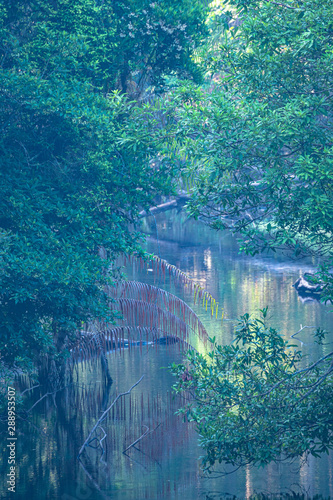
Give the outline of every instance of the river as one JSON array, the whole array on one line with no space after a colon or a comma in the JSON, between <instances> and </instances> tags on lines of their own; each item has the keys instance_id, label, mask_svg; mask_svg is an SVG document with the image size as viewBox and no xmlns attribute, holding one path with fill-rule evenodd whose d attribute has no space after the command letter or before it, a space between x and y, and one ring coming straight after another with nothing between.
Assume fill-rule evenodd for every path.
<instances>
[{"instance_id":1,"label":"river","mask_svg":"<svg viewBox=\"0 0 333 500\"><path fill-rule=\"evenodd\" d=\"M107 389L103 383L98 365L81 364L77 367L74 378L75 384L60 391L54 397L48 396L36 406L29 421L17 420L17 484L16 499L32 498L36 500L111 499L117 500L170 499L247 499L256 494L301 493L307 499L319 494L324 498L333 497L333 469L332 456L289 463L273 464L262 469L248 468L218 478L205 478L201 472L199 459L201 452L194 427L174 413L182 402L172 396L171 388L174 380L166 367L174 361L179 362L184 358L179 345L137 347L107 354L114 383ZM182 285L162 279L151 270L129 265L126 270L129 278L160 286L186 300L196 311L211 336L215 335L220 343L230 343L237 318L246 312L258 315L261 308L268 306L271 323L288 339L304 326L315 327L303 329L293 342L300 346L309 360L328 352L330 345L318 346L313 343L311 334L318 326L333 331L332 306L326 306L314 300L301 300L292 285L302 273L313 270L314 263L293 261L282 255L249 257L239 254L237 240L230 234L216 233L199 222L187 219L186 213L174 211L145 219L141 228L147 235L147 250L158 255L186 273L197 283L206 288L219 303L220 310L224 310L223 322L209 314L202 305L194 305L194 296ZM105 452L91 448L84 452L81 466L75 457L93 425L117 394L128 390L143 374L143 380L129 395L120 399L99 431L102 439L104 430L107 435L103 442ZM124 449L145 433L144 437L124 455ZM32 403L44 393L37 388L32 395ZM4 479L8 467L5 458L0 467ZM192 339L196 348L204 349L199 340ZM7 454L4 444L3 458Z\"/></svg>"}]
</instances>

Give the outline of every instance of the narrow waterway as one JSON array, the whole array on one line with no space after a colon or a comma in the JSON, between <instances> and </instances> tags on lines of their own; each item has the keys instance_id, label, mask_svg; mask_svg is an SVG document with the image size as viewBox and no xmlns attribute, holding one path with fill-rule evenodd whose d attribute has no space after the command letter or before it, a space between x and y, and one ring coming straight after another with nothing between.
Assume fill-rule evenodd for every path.
<instances>
[{"instance_id":1,"label":"narrow waterway","mask_svg":"<svg viewBox=\"0 0 333 500\"><path fill-rule=\"evenodd\" d=\"M269 466L260 470L249 468L218 478L205 478L202 474L199 459L201 452L194 427L173 413L183 402L172 397L171 390L173 378L165 367L184 358L178 345L133 347L117 354L109 353L108 358L114 383L108 388L103 384L99 367L83 364L77 367L73 384L53 397L46 398L33 409L31 423L18 419L17 462L17 499L31 498L35 500L112 499L116 500L171 499L247 499L256 493L276 494L283 493L302 493L309 498L319 494L324 498L333 497L333 456ZM237 318L246 312L258 315L261 308L268 306L272 324L288 339L303 326L312 326L303 330L294 341L309 358L313 359L331 349L330 344L320 347L314 344L311 335L318 326L333 332L332 306L325 306L317 301L300 299L292 285L301 274L312 269L313 263L288 260L283 256L262 256L253 258L239 255L237 241L229 234L218 234L196 221L188 220L184 212L171 211L143 221L142 229L147 235L147 250L175 265L208 290L219 303L219 311L224 311L224 318L212 318L202 305L194 305L193 293L179 283L155 275L152 270L129 264L126 271L129 278L160 286L184 299L195 309L211 335L224 344L231 341ZM107 435L103 441L105 450L90 448L83 454L81 466L76 459L77 453L97 419L120 392L127 391L144 374L144 379L130 394L119 401L102 426ZM0 467L3 479L7 471L6 445L3 441L3 460ZM123 450L145 433L144 437L124 455ZM190 340L199 350L204 348L198 339ZM38 389L33 397L36 401L44 392Z\"/></svg>"}]
</instances>

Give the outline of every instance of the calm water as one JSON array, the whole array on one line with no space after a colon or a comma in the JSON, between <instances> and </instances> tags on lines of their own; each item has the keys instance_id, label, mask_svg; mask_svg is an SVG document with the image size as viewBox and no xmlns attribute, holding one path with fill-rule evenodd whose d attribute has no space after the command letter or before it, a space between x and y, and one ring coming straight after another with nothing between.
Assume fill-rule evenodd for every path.
<instances>
[{"instance_id":1,"label":"calm water","mask_svg":"<svg viewBox=\"0 0 333 500\"><path fill-rule=\"evenodd\" d=\"M165 368L173 361L179 362L184 358L178 346L143 346L108 356L114 382L109 389L104 386L98 366L79 365L74 377L74 384L58 393L55 398L48 397L35 407L29 422L17 420L17 493L7 497L5 481L1 485L3 493L1 498L66 500L101 499L129 500L158 499L193 499L248 498L255 493L284 493L293 491L303 493L310 497L319 494L333 498L333 456L318 460L310 459L308 463L278 464L259 470L248 468L224 477L209 479L202 477L198 458L201 453L194 427L173 414L183 401L173 399L171 393L173 378ZM150 218L143 223L143 231L148 233L147 248L183 270L212 294L224 310L224 320L211 318L202 306L193 306L193 295L181 286L157 277L152 271L142 270L138 265L128 267L127 272L130 278L161 286L185 299L195 309L211 335L216 335L221 343L231 342L236 318L247 311L256 314L268 304L272 323L287 339L305 325L333 330L333 314L329 312L332 308L315 301L301 301L292 285L301 274L312 269L312 262L301 263L286 260L283 256L252 258L238 254L237 241L229 235L219 235L197 222L188 220L185 215L173 211L156 217L158 238L154 219ZM83 455L81 464L75 459L79 450L97 419L120 392L127 391L142 375L144 379L130 394L119 401L102 425L107 434L104 444L105 452L91 448ZM311 359L331 349L329 345L322 347L314 346L311 337L312 329L305 329L299 334L297 343ZM6 442L4 442L1 465L2 479L8 471ZM123 450L146 432L146 436L124 455ZM45 393L36 388L31 404ZM196 337L191 342L200 350L204 346Z\"/></svg>"}]
</instances>

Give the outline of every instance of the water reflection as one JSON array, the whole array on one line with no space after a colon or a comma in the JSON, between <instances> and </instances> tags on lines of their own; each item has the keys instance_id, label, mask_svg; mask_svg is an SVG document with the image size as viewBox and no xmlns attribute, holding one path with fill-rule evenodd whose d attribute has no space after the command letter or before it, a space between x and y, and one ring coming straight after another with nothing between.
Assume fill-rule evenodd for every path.
<instances>
[{"instance_id":1,"label":"water reflection","mask_svg":"<svg viewBox=\"0 0 333 500\"><path fill-rule=\"evenodd\" d=\"M199 315L211 332L224 344L232 340L233 323L229 320L234 320L247 311L257 315L263 307L268 306L272 325L277 327L284 336L288 339L303 326L312 325L332 331L333 321L332 306L322 304L318 301L306 300L298 295L292 284L303 274L314 270L315 263L310 260L299 261L288 259L282 255L263 255L253 258L239 253L237 239L230 234L214 232L199 222L188 219L184 213L178 214L174 211L156 217L161 256L187 273L197 282L208 289L225 311L225 320L223 328L199 310ZM306 329L299 337L304 344L305 353L315 358L326 350L313 345L312 330ZM151 218L144 221L143 230L149 234L147 248L149 252L158 253L155 220ZM153 282L155 278L151 275L142 276L136 269L135 276ZM185 296L181 287L174 289L180 296ZM191 296L186 298L191 304ZM166 288L173 289L167 283ZM163 220L164 225L159 221Z\"/></svg>"},{"instance_id":2,"label":"water reflection","mask_svg":"<svg viewBox=\"0 0 333 500\"><path fill-rule=\"evenodd\" d=\"M45 399L36 406L30 422L19 420L18 427L17 455L18 459L17 499L33 498L37 500L110 499L118 500L231 498L248 499L256 492L275 493L296 491L310 495L320 494L333 497L332 456L319 460L311 458L306 464L301 462L273 464L261 470L250 468L242 469L231 475L210 479L202 477L198 458L201 454L194 427L184 422L182 417L173 413L183 402L172 398L171 391L173 380L171 374L164 368L174 361L179 362L184 358L178 345L165 346L145 346L108 354L109 366L114 383L108 387L103 383L99 366L82 363L76 369L72 385ZM187 301L196 311L211 335L216 335L221 343L231 342L236 318L247 312L257 313L268 304L272 323L288 339L304 325L320 326L331 331L333 324L330 308L318 302L302 302L292 285L301 274L312 269L314 263L287 261L281 256L252 259L238 253L237 241L230 235L218 235L199 223L187 219L185 215L171 212L156 217L158 229L161 257L180 268L208 290L220 304L219 311L226 311L223 323L210 315L202 306L194 305L193 292L169 280L165 281L137 265L128 269L130 278L161 286ZM79 450L96 421L119 393L127 391L142 375L146 376L130 395L122 398L112 410L103 425L107 436L104 441L105 450L89 448L82 457L82 468L76 458ZM313 346L311 329L304 329L298 336L306 353L313 358L329 351L330 346ZM159 253L154 220L146 219L143 229L150 234L147 241L147 251ZM124 454L124 450L143 434L148 427L149 433ZM8 470L5 458L0 465L3 479ZM43 395L42 389L33 391L34 402ZM203 348L194 337L191 342L198 348ZM5 438L3 444L3 458L7 454ZM3 482L3 499L7 490Z\"/></svg>"}]
</instances>

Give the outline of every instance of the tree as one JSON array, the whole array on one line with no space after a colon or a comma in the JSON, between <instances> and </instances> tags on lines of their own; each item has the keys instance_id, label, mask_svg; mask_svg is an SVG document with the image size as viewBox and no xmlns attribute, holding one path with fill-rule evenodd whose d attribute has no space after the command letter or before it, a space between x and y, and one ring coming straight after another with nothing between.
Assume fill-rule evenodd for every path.
<instances>
[{"instance_id":1,"label":"tree","mask_svg":"<svg viewBox=\"0 0 333 500\"><path fill-rule=\"evenodd\" d=\"M182 176L187 176L191 189L190 213L218 230L226 228L241 236L241 248L252 255L264 251L289 250L296 258L306 255L320 257L322 265L316 279L323 284L322 300L333 300L333 281L331 269L333 259L333 120L333 60L332 55L333 5L329 0L282 1L232 0L227 4L218 3L216 14L211 17L211 38L200 52L212 80L205 87L199 88L191 83L182 85L173 93L172 112L174 121L173 136L178 146L177 156L187 155L187 162L180 163ZM238 467L247 464L257 465L310 453L316 456L332 448L332 352L306 367L301 355L282 339L273 328L268 328L266 318L253 320L246 314L240 322L235 341L231 346L220 347L213 341L213 350L207 356L190 352L187 364L172 367L178 378L177 391L189 390L194 398L186 410L196 423L205 455L204 462L208 468L217 462L225 461ZM326 335L318 329L318 338Z\"/></svg>"},{"instance_id":2,"label":"tree","mask_svg":"<svg viewBox=\"0 0 333 500\"><path fill-rule=\"evenodd\" d=\"M205 355L189 351L186 364L173 365L172 370L179 380L175 387L177 392L190 393L189 404L179 412L187 414L189 420L196 422L201 444L205 451L202 463L209 472L214 464L224 462L238 468L245 465L263 465L270 462L299 457L309 453L316 457L333 448L333 383L332 379L333 365L333 352L307 367L302 367L302 353L282 338L275 329L267 325L267 308L262 311L262 318L253 320L247 313L240 319L232 345L221 347L212 338L212 351ZM317 341L321 341L323 331L317 330Z\"/></svg>"},{"instance_id":3,"label":"tree","mask_svg":"<svg viewBox=\"0 0 333 500\"><path fill-rule=\"evenodd\" d=\"M191 85L181 85L174 95L174 117L177 127L174 132L180 148L192 158L183 168L183 173L193 181L191 214L204 220L217 229L228 228L242 235L242 249L252 254L268 250L289 249L297 256L308 255L320 256L323 264L331 265L333 249L333 172L332 157L333 133L332 90L333 78L332 33L333 6L329 0L312 0L299 2L251 1L232 0L211 19L212 37L205 47L206 60L211 78L210 87L201 89ZM326 284L324 299L333 298L332 278L326 267L321 276Z\"/></svg>"},{"instance_id":4,"label":"tree","mask_svg":"<svg viewBox=\"0 0 333 500\"><path fill-rule=\"evenodd\" d=\"M147 119L142 112L124 93L128 88L129 72L142 72L144 63L156 79L171 71L182 72L190 61L192 46L199 37L194 30L203 23L203 11L200 2L192 2L193 9L188 9L178 21L179 6L171 13L171 4L150 3L146 12L139 12L139 2L97 2L90 0L21 1L0 1L1 38L0 99L1 114L0 165L0 239L1 243L0 264L0 359L3 366L24 368L41 365L41 360L61 366L83 323L96 319L113 322L104 285L111 284L118 271L110 268L118 254L140 252L141 236L130 228L140 210L150 206L156 195L172 191L171 170L167 162L152 163L156 150ZM172 37L178 45L172 48L181 54L179 62L173 63L174 52L162 60L150 57L150 50L161 54ZM152 19L159 20L160 28L148 41L148 33L139 39L140 23L146 26ZM136 27L135 37L123 29L131 16ZM128 57L129 69L125 74L122 53Z\"/></svg>"},{"instance_id":5,"label":"tree","mask_svg":"<svg viewBox=\"0 0 333 500\"><path fill-rule=\"evenodd\" d=\"M200 0L184 0L176 3L172 0L166 0L154 2L148 0L140 1L132 0L128 2L116 1L112 5L117 21L117 43L118 47L115 73L117 85L125 92L133 94L136 98L141 97L147 86L153 86L155 90L162 90L169 76L174 76L190 78L197 82L203 81L199 65L193 61L193 52L207 33L205 22L207 10L204 2Z\"/></svg>"}]
</instances>

